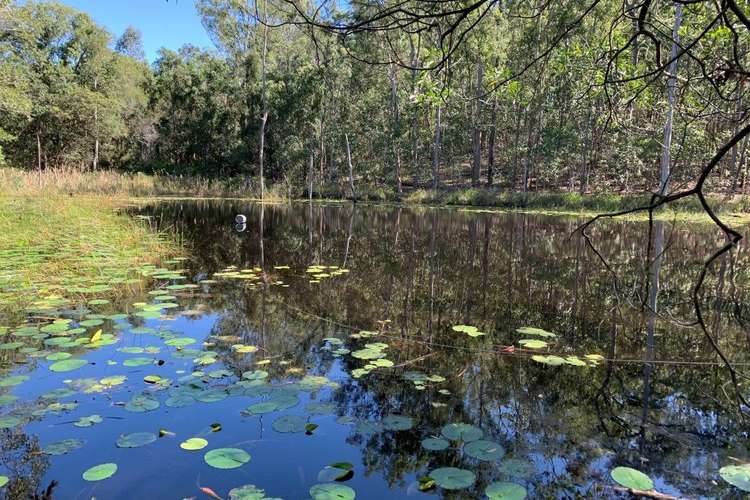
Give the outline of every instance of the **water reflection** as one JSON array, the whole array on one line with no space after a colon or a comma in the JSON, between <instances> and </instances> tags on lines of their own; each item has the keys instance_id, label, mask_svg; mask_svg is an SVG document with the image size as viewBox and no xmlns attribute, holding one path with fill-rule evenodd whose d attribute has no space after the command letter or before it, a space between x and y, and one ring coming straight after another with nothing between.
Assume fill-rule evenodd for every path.
<instances>
[{"instance_id":1,"label":"water reflection","mask_svg":"<svg viewBox=\"0 0 750 500\"><path fill-rule=\"evenodd\" d=\"M718 241L713 230L656 222L650 245L644 244L645 224L623 221L598 226L592 236L619 279L616 287L611 274L577 237L570 238L578 220L515 214L475 214L450 211L339 205L243 205L239 203L175 202L145 209L166 227L178 231L189 245L194 276L209 276L231 265L264 269L263 280L251 290L235 284L218 287L200 301L207 310L221 312L211 331L216 335L237 335L316 374L355 371L363 362L347 356L337 359L319 348L322 337L345 336L358 329L380 330L398 370L376 373L360 379L342 378L342 388L333 393L337 416L375 422L392 413L419 416L419 433L381 433L352 425L345 442L359 447L366 474L384 477L393 496L408 489L418 474L436 467L453 466L476 470L480 479L468 496L479 496L488 482L510 477L493 463L480 463L458 452L437 454L422 449L420 441L450 422L467 422L483 428L486 438L503 443L509 457L534 465L521 478L533 496L612 495L607 475L613 465L629 465L650 472L661 492L714 495L727 488L712 483L725 455L745 457L746 433L726 392L727 376L700 330L685 325L692 319L691 289L704 258ZM736 363L747 362L746 251L742 248L719 263L719 271L708 280L703 299L714 337ZM597 368L551 367L532 362L526 355L501 353L497 347L513 345L518 338L515 328L532 325L559 333L555 351L570 354L600 353L610 360ZM334 265L351 270L346 276L312 285L302 270L313 264ZM433 386L420 391L402 377L405 369L444 376L443 395ZM476 339L457 337L450 325L473 324L490 335ZM236 212L247 213L248 230L237 234L226 221ZM294 273L275 271L274 266L290 266ZM277 367L273 376L284 377L283 367Z\"/></svg>"}]
</instances>

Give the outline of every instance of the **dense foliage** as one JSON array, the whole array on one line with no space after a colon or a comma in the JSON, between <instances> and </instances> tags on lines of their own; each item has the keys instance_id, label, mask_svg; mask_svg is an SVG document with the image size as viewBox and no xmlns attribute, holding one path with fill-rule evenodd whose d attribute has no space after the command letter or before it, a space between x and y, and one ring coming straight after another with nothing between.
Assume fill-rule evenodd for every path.
<instances>
[{"instance_id":1,"label":"dense foliage","mask_svg":"<svg viewBox=\"0 0 750 500\"><path fill-rule=\"evenodd\" d=\"M679 186L695 178L705 162L746 120L745 76L731 65L746 58L747 32L736 28L741 19L733 14L717 16L712 2L649 2L647 27L660 46L661 61L669 61L670 48L680 56L655 73L656 43L644 36L634 37L638 5L618 0L592 2L485 2L464 17L460 43L446 43L456 27L451 18L431 18L429 29L407 24L401 29L348 30L316 29L314 7L285 1L197 0L198 11L215 44L215 51L185 46L177 52L164 49L150 66L144 59L138 32L131 28L116 39L83 13L57 3L0 1L0 144L5 163L26 168L122 168L215 176L239 174L256 186L263 151L264 176L271 183L286 183L299 193L311 184L315 191L338 185L343 193L349 188L348 144L354 179L400 191L402 186L493 185L522 191L538 189L655 191L659 186L659 164L666 157L671 185ZM747 184L747 140L741 141L725 156L709 187L738 191ZM363 3L338 12L326 4L326 23L355 23L382 6ZM665 129L672 113L670 146L664 149Z\"/></svg>"}]
</instances>

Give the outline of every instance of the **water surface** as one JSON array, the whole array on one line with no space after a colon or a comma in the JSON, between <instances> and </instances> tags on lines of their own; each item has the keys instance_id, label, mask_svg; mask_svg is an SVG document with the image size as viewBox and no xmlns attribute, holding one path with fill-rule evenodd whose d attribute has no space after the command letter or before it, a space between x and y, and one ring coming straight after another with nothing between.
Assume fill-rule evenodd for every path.
<instances>
[{"instance_id":1,"label":"water surface","mask_svg":"<svg viewBox=\"0 0 750 500\"><path fill-rule=\"evenodd\" d=\"M187 258L137 270L143 282L108 305L83 292L80 304L44 305L29 313L26 325L10 325L1 354L6 376L29 376L1 387L2 415L12 418L1 432L0 473L9 476L8 496L59 481L58 498L202 498L201 486L228 498L230 489L252 483L271 497L306 499L327 464L351 463L353 476L342 482L363 499L419 497L481 498L488 484L504 480L524 486L531 498L610 497L618 494L608 473L616 466L630 466L649 474L659 492L694 497L740 497L717 473L734 458L747 462L747 429L739 418L729 378L702 330L693 325L692 288L703 261L722 240L711 227L657 222L649 240L648 224L637 222L604 222L591 232L593 244L607 264L573 232L582 220L561 217L335 204L256 205L237 202L175 201L140 207L132 211L182 241ZM744 248L715 264L701 295L709 333L740 369L748 361L747 256ZM464 489L419 491L417 479L446 466L470 471L475 481ZM217 469L204 462L205 453L218 448L242 449L252 458L238 468ZM162 436L139 448L117 447L120 434L161 431ZM117 473L105 480L89 483L80 476L87 468L104 463L117 463ZM49 370L59 351L88 363L65 373ZM81 447L55 456L42 451L66 438L80 440ZM185 451L179 444L192 436L209 441L203 450ZM467 424L464 442L452 438L450 424ZM63 331L43 330L55 318L72 319ZM555 333L553 338L517 332L526 326ZM478 438L490 442L483 455L467 444ZM546 341L546 346L525 349L519 339ZM81 426L80 417L99 415L102 422ZM246 225L234 225L235 213L247 214ZM91 339L100 328L105 341ZM74 341L61 345L55 337Z\"/></svg>"}]
</instances>

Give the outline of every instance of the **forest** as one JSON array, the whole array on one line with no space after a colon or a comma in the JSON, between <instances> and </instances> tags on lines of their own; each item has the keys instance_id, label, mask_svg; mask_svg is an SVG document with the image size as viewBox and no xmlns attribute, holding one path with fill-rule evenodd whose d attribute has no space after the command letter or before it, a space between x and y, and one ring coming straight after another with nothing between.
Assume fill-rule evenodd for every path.
<instances>
[{"instance_id":1,"label":"forest","mask_svg":"<svg viewBox=\"0 0 750 500\"><path fill-rule=\"evenodd\" d=\"M138 27L111 34L84 13L55 2L0 2L0 163L23 169L121 170L212 178L241 177L249 193L259 191L261 184L282 185L297 195L333 193L355 198L359 183L398 193L413 188L487 187L516 193L529 191L663 193L685 186L698 177L708 160L745 125L748 109L746 60L749 43L745 5L734 2L601 0L591 2L483 1L439 7L419 0L401 15L394 5L355 3L348 8L275 0L254 3L241 0L197 0L196 7L215 47L207 49L186 45L176 51L162 49L151 65L145 59ZM709 192L745 193L748 185L747 139L743 136L729 147L706 182Z\"/></svg>"}]
</instances>

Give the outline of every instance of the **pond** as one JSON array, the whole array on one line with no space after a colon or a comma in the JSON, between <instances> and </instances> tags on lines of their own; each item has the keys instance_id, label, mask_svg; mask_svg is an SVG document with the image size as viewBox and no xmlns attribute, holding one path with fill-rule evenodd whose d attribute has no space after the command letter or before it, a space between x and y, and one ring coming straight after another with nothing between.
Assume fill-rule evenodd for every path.
<instances>
[{"instance_id":1,"label":"pond","mask_svg":"<svg viewBox=\"0 0 750 500\"><path fill-rule=\"evenodd\" d=\"M81 290L78 304L42 294L23 324L5 324L0 353L4 371L0 383L0 473L10 479L2 491L12 499L57 480L54 498L266 498L324 498L487 498L524 498L608 497L625 495L609 474L617 467L629 467L647 473L657 491L675 496L740 498L742 492L720 479L719 468L749 460L747 427L739 416L730 378L701 329L694 325L692 289L703 262L722 241L712 226L656 222L650 238L646 222L603 222L591 230L591 242L607 264L574 232L582 218L341 204L258 205L236 201L170 201L133 208L132 214L181 240L186 257L139 268L139 281L111 300L99 299L96 290ZM714 265L700 296L709 333L741 372L749 362L747 251L744 247ZM247 215L246 224L234 224L237 212Z\"/></svg>"}]
</instances>

